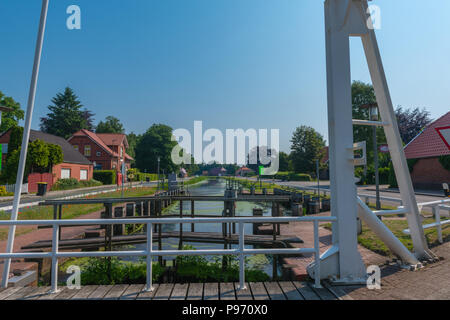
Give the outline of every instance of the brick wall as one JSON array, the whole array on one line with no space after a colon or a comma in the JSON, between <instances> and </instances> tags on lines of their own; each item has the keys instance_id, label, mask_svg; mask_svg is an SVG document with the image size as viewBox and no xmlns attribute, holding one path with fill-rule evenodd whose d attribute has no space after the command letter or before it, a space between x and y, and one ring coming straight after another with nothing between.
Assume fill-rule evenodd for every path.
<instances>
[{"instance_id":1,"label":"brick wall","mask_svg":"<svg viewBox=\"0 0 450 320\"><path fill-rule=\"evenodd\" d=\"M53 174L49 173L33 173L29 175L28 176L28 192L31 193L36 193L38 189L37 183L40 182L46 182L47 184L47 191L49 191L54 183L54 179Z\"/></svg>"},{"instance_id":2,"label":"brick wall","mask_svg":"<svg viewBox=\"0 0 450 320\"><path fill-rule=\"evenodd\" d=\"M80 171L83 170L87 170L88 174L87 175L87 180L89 180L93 178L93 165L86 165L76 164L66 163L62 163L54 166L53 165L52 172L55 179L53 180L55 181L61 178L61 170L64 169L70 169L70 177L75 179L80 180Z\"/></svg>"},{"instance_id":3,"label":"brick wall","mask_svg":"<svg viewBox=\"0 0 450 320\"><path fill-rule=\"evenodd\" d=\"M442 183L445 182L450 183L450 171L445 169L440 163L437 157L431 158L425 158L419 159L415 165L411 174L412 181L415 188L419 189L423 189L442 190Z\"/></svg>"},{"instance_id":4,"label":"brick wall","mask_svg":"<svg viewBox=\"0 0 450 320\"><path fill-rule=\"evenodd\" d=\"M84 155L84 148L87 144L91 146L91 156L86 156L87 159L93 163L95 160L96 164L97 164L102 166L102 170L112 170L112 158L103 148L99 146L89 138L85 136L76 136L68 141L72 146L77 145L80 153ZM100 156L97 156L97 152L99 152Z\"/></svg>"}]
</instances>

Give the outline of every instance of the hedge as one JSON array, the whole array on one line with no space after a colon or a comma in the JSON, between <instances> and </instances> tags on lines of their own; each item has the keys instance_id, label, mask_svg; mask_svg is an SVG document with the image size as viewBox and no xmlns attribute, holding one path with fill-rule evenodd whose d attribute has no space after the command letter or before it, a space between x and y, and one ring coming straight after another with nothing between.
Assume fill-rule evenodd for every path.
<instances>
[{"instance_id":1,"label":"hedge","mask_svg":"<svg viewBox=\"0 0 450 320\"><path fill-rule=\"evenodd\" d=\"M94 170L93 174L93 178L98 181L102 182L105 186L106 185L116 184L116 171L112 170Z\"/></svg>"},{"instance_id":2,"label":"hedge","mask_svg":"<svg viewBox=\"0 0 450 320\"><path fill-rule=\"evenodd\" d=\"M394 170L392 162L390 162L389 169L388 181L391 188L397 188L398 186L395 174L395 170ZM420 159L407 159L407 163L410 174L413 170L415 165L418 161Z\"/></svg>"},{"instance_id":3,"label":"hedge","mask_svg":"<svg viewBox=\"0 0 450 320\"><path fill-rule=\"evenodd\" d=\"M440 164L445 168L445 169L450 171L450 155L443 155L445 156L440 156L439 159Z\"/></svg>"},{"instance_id":4,"label":"hedge","mask_svg":"<svg viewBox=\"0 0 450 320\"><path fill-rule=\"evenodd\" d=\"M89 180L85 180L79 181L77 179L73 178L67 178L63 179L58 179L53 185L51 189L52 191L63 190L68 190L80 188L98 186L102 185L103 184L99 181L93 179Z\"/></svg>"},{"instance_id":5,"label":"hedge","mask_svg":"<svg viewBox=\"0 0 450 320\"><path fill-rule=\"evenodd\" d=\"M312 181L311 175L302 173L286 172L279 172L272 176L261 176L264 178L272 178L279 179L285 181Z\"/></svg>"}]
</instances>

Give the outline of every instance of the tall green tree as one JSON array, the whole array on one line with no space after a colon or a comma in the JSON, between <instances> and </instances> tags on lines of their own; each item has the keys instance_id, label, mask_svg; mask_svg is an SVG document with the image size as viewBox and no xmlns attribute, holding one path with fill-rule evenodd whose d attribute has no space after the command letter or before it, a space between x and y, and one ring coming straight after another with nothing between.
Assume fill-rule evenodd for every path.
<instances>
[{"instance_id":1,"label":"tall green tree","mask_svg":"<svg viewBox=\"0 0 450 320\"><path fill-rule=\"evenodd\" d=\"M153 124L142 136L136 146L135 153L136 166L142 173L145 169L148 172L157 173L157 168L158 164L157 160L160 156L160 171L164 170L167 173L176 172L179 167L172 162L171 155L172 149L177 145L177 141L172 141L172 128L163 124Z\"/></svg>"},{"instance_id":2,"label":"tall green tree","mask_svg":"<svg viewBox=\"0 0 450 320\"><path fill-rule=\"evenodd\" d=\"M133 132L129 133L131 134L127 134L127 138L128 144L129 146L127 150L126 149L127 154L134 158L135 158L136 153L135 150L138 143L142 136L143 135L137 135Z\"/></svg>"},{"instance_id":3,"label":"tall green tree","mask_svg":"<svg viewBox=\"0 0 450 320\"><path fill-rule=\"evenodd\" d=\"M319 134L314 128L302 125L294 131L291 141L291 158L294 171L298 173L309 173L315 171L316 164L316 160L319 160L323 157L324 153L325 142L322 135Z\"/></svg>"},{"instance_id":4,"label":"tall green tree","mask_svg":"<svg viewBox=\"0 0 450 320\"><path fill-rule=\"evenodd\" d=\"M404 144L408 143L427 126L433 121L430 117L430 113L425 109L421 109L417 108L413 109L404 109L400 106L395 110L395 114L397 119L400 135L402 139Z\"/></svg>"},{"instance_id":5,"label":"tall green tree","mask_svg":"<svg viewBox=\"0 0 450 320\"><path fill-rule=\"evenodd\" d=\"M89 125L93 114L89 112L86 112L86 109L82 110L83 106L71 88L66 87L63 93L58 93L52 100L53 105L48 106L49 112L46 116L41 118L40 129L44 132L62 137L66 139L70 137L74 133L82 129L89 129Z\"/></svg>"},{"instance_id":6,"label":"tall green tree","mask_svg":"<svg viewBox=\"0 0 450 320\"><path fill-rule=\"evenodd\" d=\"M12 97L6 97L0 90L0 106L11 108L13 110L6 112L2 112L1 119L0 132L4 132L7 131L13 127L18 125L18 121L24 119L24 112L21 108L19 103L15 101Z\"/></svg>"},{"instance_id":7,"label":"tall green tree","mask_svg":"<svg viewBox=\"0 0 450 320\"><path fill-rule=\"evenodd\" d=\"M119 119L113 116L107 116L104 122L102 121L99 122L96 128L96 133L123 133L126 131L125 130L122 124Z\"/></svg>"},{"instance_id":8,"label":"tall green tree","mask_svg":"<svg viewBox=\"0 0 450 320\"><path fill-rule=\"evenodd\" d=\"M289 160L290 162L289 156L287 153L280 151L279 154L279 171L283 172L285 171L289 171Z\"/></svg>"}]
</instances>

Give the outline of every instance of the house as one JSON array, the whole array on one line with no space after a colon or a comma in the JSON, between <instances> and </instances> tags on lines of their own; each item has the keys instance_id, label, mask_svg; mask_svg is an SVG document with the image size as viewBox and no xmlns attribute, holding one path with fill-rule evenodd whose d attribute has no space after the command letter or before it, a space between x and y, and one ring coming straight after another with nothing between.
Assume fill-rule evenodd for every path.
<instances>
[{"instance_id":1,"label":"house","mask_svg":"<svg viewBox=\"0 0 450 320\"><path fill-rule=\"evenodd\" d=\"M209 170L209 175L212 176L222 176L226 175L227 171L225 168L221 167L217 167Z\"/></svg>"},{"instance_id":2,"label":"house","mask_svg":"<svg viewBox=\"0 0 450 320\"><path fill-rule=\"evenodd\" d=\"M235 171L235 175L238 176L247 176L252 175L256 172L255 171L245 166L244 166Z\"/></svg>"},{"instance_id":3,"label":"house","mask_svg":"<svg viewBox=\"0 0 450 320\"><path fill-rule=\"evenodd\" d=\"M450 126L450 111L428 126L410 142L405 146L404 150L406 158L416 160L411 173L411 176L414 187L420 189L438 189L442 190L442 183L446 182L446 183L450 182L450 171L444 168L440 162L438 157L445 156L450 156L450 150L439 134L437 129L444 127Z\"/></svg>"},{"instance_id":4,"label":"house","mask_svg":"<svg viewBox=\"0 0 450 320\"><path fill-rule=\"evenodd\" d=\"M123 161L127 171L131 166L131 161L135 160L124 151L128 148L128 142L125 134L109 133L95 133L85 129L82 129L71 136L68 141L71 145L93 163L95 170L115 170L120 173Z\"/></svg>"},{"instance_id":5,"label":"house","mask_svg":"<svg viewBox=\"0 0 450 320\"><path fill-rule=\"evenodd\" d=\"M49 190L58 179L65 178L74 178L78 180L90 180L93 176L93 164L85 157L78 152L63 138L53 135L34 130L30 130L30 143L38 139L48 143L58 145L61 147L63 155L63 162L53 166L50 173L33 173L29 175L27 179L28 183L28 191L32 193L37 191L37 182L47 182ZM2 146L2 162L6 161L6 155L10 138L11 130L8 130L0 136L0 142Z\"/></svg>"}]
</instances>

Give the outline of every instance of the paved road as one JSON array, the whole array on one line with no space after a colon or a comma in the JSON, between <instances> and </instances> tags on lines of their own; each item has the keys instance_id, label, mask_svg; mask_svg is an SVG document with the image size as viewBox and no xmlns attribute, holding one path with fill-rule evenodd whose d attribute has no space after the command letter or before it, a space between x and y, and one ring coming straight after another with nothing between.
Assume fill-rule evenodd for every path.
<instances>
[{"instance_id":1,"label":"paved road","mask_svg":"<svg viewBox=\"0 0 450 320\"><path fill-rule=\"evenodd\" d=\"M263 182L271 183L275 183L279 185L293 187L317 187L317 182L288 181L275 180L271 179L262 179ZM421 192L416 192L416 199L418 203L428 202L446 199L443 193L441 196L438 191L435 195L427 195ZM375 186L357 186L358 194L367 194L372 196L376 196ZM379 193L381 197L401 199L401 194L397 191L392 190L386 191L386 190ZM321 190L325 189L328 190L330 186L329 181L321 181L320 186ZM390 205L398 205L398 203L389 201L384 201L385 204ZM249 180L256 181L256 178L245 178ZM387 186L381 186L381 189L387 189Z\"/></svg>"}]
</instances>

